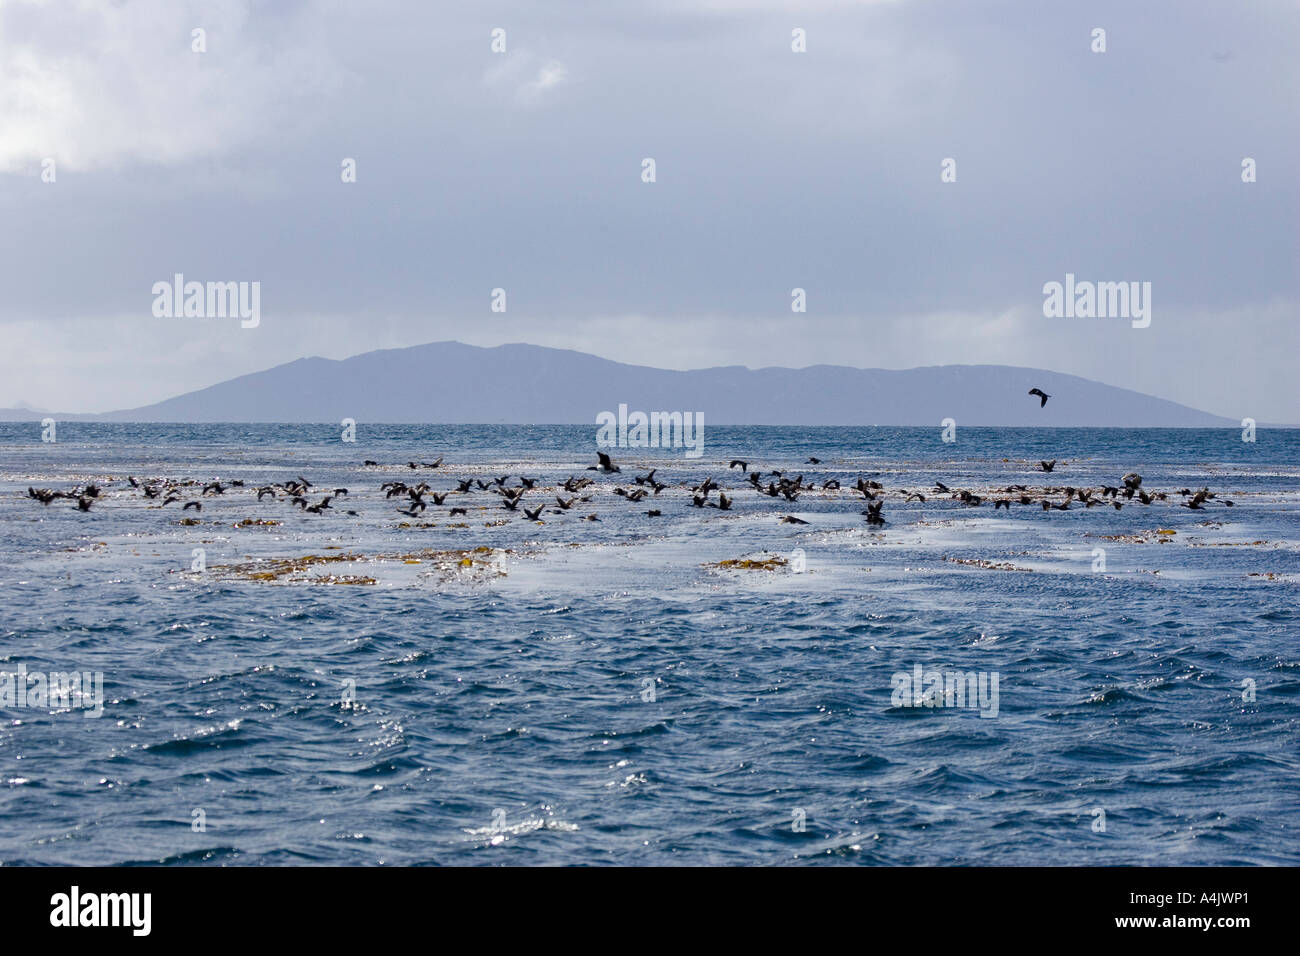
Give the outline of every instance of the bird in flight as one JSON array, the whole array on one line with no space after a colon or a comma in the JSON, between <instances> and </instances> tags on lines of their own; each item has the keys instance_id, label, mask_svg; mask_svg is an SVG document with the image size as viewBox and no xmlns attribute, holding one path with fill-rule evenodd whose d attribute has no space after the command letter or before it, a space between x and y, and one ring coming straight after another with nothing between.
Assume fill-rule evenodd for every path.
<instances>
[{"instance_id":1,"label":"bird in flight","mask_svg":"<svg viewBox=\"0 0 1300 956\"><path fill-rule=\"evenodd\" d=\"M599 463L598 465L588 466L587 470L596 470L601 473L615 473L620 472L620 468L612 463L610 456L604 452L597 452Z\"/></svg>"},{"instance_id":2,"label":"bird in flight","mask_svg":"<svg viewBox=\"0 0 1300 956\"><path fill-rule=\"evenodd\" d=\"M1040 408L1044 406L1049 398L1051 397L1040 389L1036 387L1029 390L1028 395L1035 395L1040 397Z\"/></svg>"}]
</instances>

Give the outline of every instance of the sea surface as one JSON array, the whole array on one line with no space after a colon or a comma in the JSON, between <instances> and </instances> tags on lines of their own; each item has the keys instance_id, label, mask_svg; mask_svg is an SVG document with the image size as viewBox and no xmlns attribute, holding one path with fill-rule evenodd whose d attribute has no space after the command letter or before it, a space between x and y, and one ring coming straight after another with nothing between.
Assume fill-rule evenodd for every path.
<instances>
[{"instance_id":1,"label":"sea surface","mask_svg":"<svg viewBox=\"0 0 1300 956\"><path fill-rule=\"evenodd\" d=\"M0 864L345 865L699 864L1176 865L1300 863L1300 431L1261 429L1251 444L1235 429L961 429L949 444L937 428L706 428L703 458L688 460L681 449L610 449L620 474L594 473L594 426L359 426L353 443L335 425L144 425L68 422L46 443L37 424L0 423L0 672L102 674L102 716L77 701L0 706ZM1119 486L1130 471L1167 499L1043 511L1039 500L1065 501L1064 488ZM915 669L973 675L987 694L974 702L906 689ZM792 502L754 490L731 458L817 484ZM551 504L533 521L488 490L453 491L464 477L490 484L537 479L522 505ZM409 517L379 487L394 480L452 494ZM301 477L312 483L305 504L345 487L319 515L259 487ZM26 489L81 490L90 482L102 490L86 512L70 497L42 505ZM691 488L713 475L735 504L694 508ZM664 490L637 503L615 494L653 466ZM868 525L858 478L881 483L884 525ZM556 485L572 475L594 479L571 509L555 504ZM126 479L157 488L170 481L182 500L149 498ZM1195 510L1181 490L1214 492ZM961 488L985 499L976 507L950 496Z\"/></svg>"}]
</instances>

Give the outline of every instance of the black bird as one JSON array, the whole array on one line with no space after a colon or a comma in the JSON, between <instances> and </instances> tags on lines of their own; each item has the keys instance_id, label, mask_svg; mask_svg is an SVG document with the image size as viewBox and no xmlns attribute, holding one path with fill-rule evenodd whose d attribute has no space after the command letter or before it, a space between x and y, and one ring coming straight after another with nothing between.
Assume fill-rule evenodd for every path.
<instances>
[{"instance_id":1,"label":"black bird","mask_svg":"<svg viewBox=\"0 0 1300 956\"><path fill-rule=\"evenodd\" d=\"M645 476L638 476L633 479L637 485L648 484L653 486L657 483L654 478L657 468L653 468Z\"/></svg>"},{"instance_id":2,"label":"black bird","mask_svg":"<svg viewBox=\"0 0 1300 956\"><path fill-rule=\"evenodd\" d=\"M868 525L882 525L886 523L881 513L884 501L881 501L874 504L869 504L866 513L866 520Z\"/></svg>"},{"instance_id":3,"label":"black bird","mask_svg":"<svg viewBox=\"0 0 1300 956\"><path fill-rule=\"evenodd\" d=\"M1051 397L1040 389L1036 387L1029 390L1028 395L1035 395L1040 397L1040 409L1044 406L1049 398Z\"/></svg>"},{"instance_id":4,"label":"black bird","mask_svg":"<svg viewBox=\"0 0 1300 956\"><path fill-rule=\"evenodd\" d=\"M531 511L526 508L523 509L529 520L539 520L541 514L545 506L540 504L536 509Z\"/></svg>"},{"instance_id":5,"label":"black bird","mask_svg":"<svg viewBox=\"0 0 1300 956\"><path fill-rule=\"evenodd\" d=\"M814 457L810 457L807 462L813 464L821 464L821 459Z\"/></svg>"},{"instance_id":6,"label":"black bird","mask_svg":"<svg viewBox=\"0 0 1300 956\"><path fill-rule=\"evenodd\" d=\"M748 472L748 464L746 461L738 460L731 460L728 469L739 466L743 472Z\"/></svg>"},{"instance_id":7,"label":"black bird","mask_svg":"<svg viewBox=\"0 0 1300 956\"><path fill-rule=\"evenodd\" d=\"M458 492L467 493L470 491L473 484L473 479L466 479L458 483Z\"/></svg>"},{"instance_id":8,"label":"black bird","mask_svg":"<svg viewBox=\"0 0 1300 956\"><path fill-rule=\"evenodd\" d=\"M716 506L719 510L729 510L733 499L729 499L720 489L719 494L719 500Z\"/></svg>"},{"instance_id":9,"label":"black bird","mask_svg":"<svg viewBox=\"0 0 1300 956\"><path fill-rule=\"evenodd\" d=\"M1039 464L1042 471L1046 473L1052 472L1058 461L1054 459L1049 461L1040 461Z\"/></svg>"},{"instance_id":10,"label":"black bird","mask_svg":"<svg viewBox=\"0 0 1300 956\"><path fill-rule=\"evenodd\" d=\"M661 516L661 510L650 510L645 513L651 517L657 517Z\"/></svg>"},{"instance_id":11,"label":"black bird","mask_svg":"<svg viewBox=\"0 0 1300 956\"><path fill-rule=\"evenodd\" d=\"M78 498L78 506L81 511L88 512L95 499L92 497L83 495Z\"/></svg>"},{"instance_id":12,"label":"black bird","mask_svg":"<svg viewBox=\"0 0 1300 956\"><path fill-rule=\"evenodd\" d=\"M805 520L786 515L780 519L780 523L805 525L809 523Z\"/></svg>"},{"instance_id":13,"label":"black bird","mask_svg":"<svg viewBox=\"0 0 1300 956\"><path fill-rule=\"evenodd\" d=\"M201 511L202 505L199 501L189 501L184 504L182 510L187 510L191 507Z\"/></svg>"},{"instance_id":14,"label":"black bird","mask_svg":"<svg viewBox=\"0 0 1300 956\"><path fill-rule=\"evenodd\" d=\"M619 467L613 464L609 455L604 452L597 452L599 465L588 466L587 470L595 470L602 473L617 473L621 471Z\"/></svg>"},{"instance_id":15,"label":"black bird","mask_svg":"<svg viewBox=\"0 0 1300 956\"><path fill-rule=\"evenodd\" d=\"M455 507L449 510L449 516L467 515L467 509L460 507Z\"/></svg>"},{"instance_id":16,"label":"black bird","mask_svg":"<svg viewBox=\"0 0 1300 956\"><path fill-rule=\"evenodd\" d=\"M557 495L556 500L561 509L567 510L573 507L577 500L576 498L572 498L566 501Z\"/></svg>"}]
</instances>

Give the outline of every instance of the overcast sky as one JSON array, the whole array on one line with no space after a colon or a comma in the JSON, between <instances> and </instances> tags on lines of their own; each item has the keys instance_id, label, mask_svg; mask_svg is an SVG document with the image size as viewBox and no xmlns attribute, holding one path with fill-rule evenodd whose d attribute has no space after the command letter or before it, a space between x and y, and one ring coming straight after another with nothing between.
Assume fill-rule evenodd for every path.
<instances>
[{"instance_id":1,"label":"overcast sky","mask_svg":"<svg viewBox=\"0 0 1300 956\"><path fill-rule=\"evenodd\" d=\"M1086 2L727 0L366 1L0 0L0 404L94 412L140 405L307 355L335 357L450 338L481 345L531 341L664 368L833 364L894 368L956 363L1008 363L1075 373L1233 416L1300 423L1300 240L1300 7L1293 0ZM261 325L243 330L237 320L154 318L152 286L180 272L189 280L261 282ZM1043 317L1044 282L1078 280L1151 282L1152 322ZM793 288L806 289L807 313L791 313ZM492 289L506 289L507 312L490 311ZM341 182L343 159L357 160L357 183ZM941 183L941 161L955 159L957 182ZM1242 183L1243 158L1256 160L1257 182ZM491 31L505 29L506 53L493 53ZM657 182L641 181L645 157L655 159ZM806 30L806 53L791 51L794 29ZM192 51L194 29L206 30L206 53ZM1106 52L1092 52L1096 27L1105 29Z\"/></svg>"}]
</instances>

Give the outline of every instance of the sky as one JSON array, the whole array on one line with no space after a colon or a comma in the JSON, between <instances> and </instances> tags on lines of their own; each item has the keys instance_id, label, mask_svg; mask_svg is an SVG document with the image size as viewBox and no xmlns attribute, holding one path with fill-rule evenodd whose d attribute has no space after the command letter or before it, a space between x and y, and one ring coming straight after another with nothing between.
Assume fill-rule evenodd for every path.
<instances>
[{"instance_id":1,"label":"sky","mask_svg":"<svg viewBox=\"0 0 1300 956\"><path fill-rule=\"evenodd\" d=\"M0 403L79 413L135 407L304 356L335 357L450 338L482 346L525 341L665 368L833 364L889 368L965 363L1031 366L1081 375L1235 417L1300 424L1295 368L1300 345L1300 5L1291 0L1091 2L915 0L739 0L348 2L341 0L0 0ZM180 273L190 282L260 282L261 320L155 317L153 286ZM1151 321L1044 316L1045 283L1080 281L1151 283ZM806 312L791 311L793 289L805 290ZM505 289L505 312L492 311L494 289ZM654 159L655 182L643 182L644 159Z\"/></svg>"}]
</instances>

